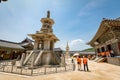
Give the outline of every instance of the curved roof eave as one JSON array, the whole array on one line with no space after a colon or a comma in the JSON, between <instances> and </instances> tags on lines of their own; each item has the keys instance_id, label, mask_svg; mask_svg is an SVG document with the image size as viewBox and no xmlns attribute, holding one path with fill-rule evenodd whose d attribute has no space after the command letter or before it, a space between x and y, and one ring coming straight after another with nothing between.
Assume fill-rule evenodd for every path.
<instances>
[{"instance_id":1,"label":"curved roof eave","mask_svg":"<svg viewBox=\"0 0 120 80\"><path fill-rule=\"evenodd\" d=\"M100 25L95 35L90 42L87 43L90 44L90 45L100 37L104 32L104 30L105 32L107 28L103 27L104 25L105 27L104 23L105 25L105 20L103 20Z\"/></svg>"}]
</instances>

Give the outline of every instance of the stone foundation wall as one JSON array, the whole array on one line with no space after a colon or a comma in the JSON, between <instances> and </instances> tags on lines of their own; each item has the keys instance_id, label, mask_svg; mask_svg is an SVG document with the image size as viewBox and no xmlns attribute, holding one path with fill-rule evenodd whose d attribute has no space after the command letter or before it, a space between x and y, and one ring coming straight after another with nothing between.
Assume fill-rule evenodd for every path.
<instances>
[{"instance_id":1,"label":"stone foundation wall","mask_svg":"<svg viewBox=\"0 0 120 80\"><path fill-rule=\"evenodd\" d=\"M112 46L112 50L114 51L115 56L120 56L119 53L118 43L112 43L111 48Z\"/></svg>"},{"instance_id":2,"label":"stone foundation wall","mask_svg":"<svg viewBox=\"0 0 120 80\"><path fill-rule=\"evenodd\" d=\"M120 66L120 57L109 57L111 58L107 58L108 63Z\"/></svg>"}]
</instances>

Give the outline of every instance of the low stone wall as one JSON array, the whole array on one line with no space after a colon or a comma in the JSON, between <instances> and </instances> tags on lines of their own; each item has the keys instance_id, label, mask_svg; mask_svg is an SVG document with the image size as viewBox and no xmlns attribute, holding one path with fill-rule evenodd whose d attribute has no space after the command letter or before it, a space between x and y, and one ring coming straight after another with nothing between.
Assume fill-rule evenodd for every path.
<instances>
[{"instance_id":1,"label":"low stone wall","mask_svg":"<svg viewBox=\"0 0 120 80\"><path fill-rule=\"evenodd\" d=\"M17 65L21 63L18 63L21 61L17 61L16 64L12 65L14 64L10 64L12 63L12 59L11 61L0 61L0 72L3 72L17 74L21 75L34 76L42 75L49 74L58 73L62 72L73 71L75 70L75 64L73 63L65 65L51 65L37 66L32 67L30 66L21 66L23 67Z\"/></svg>"},{"instance_id":2,"label":"low stone wall","mask_svg":"<svg viewBox=\"0 0 120 80\"><path fill-rule=\"evenodd\" d=\"M120 57L110 57L108 58L107 59L108 63L120 66Z\"/></svg>"}]
</instances>

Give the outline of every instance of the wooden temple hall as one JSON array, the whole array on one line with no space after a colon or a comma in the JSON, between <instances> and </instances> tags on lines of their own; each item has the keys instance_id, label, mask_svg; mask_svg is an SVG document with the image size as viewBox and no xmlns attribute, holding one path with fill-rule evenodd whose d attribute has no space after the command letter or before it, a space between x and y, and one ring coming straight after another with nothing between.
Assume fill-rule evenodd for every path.
<instances>
[{"instance_id":1,"label":"wooden temple hall","mask_svg":"<svg viewBox=\"0 0 120 80\"><path fill-rule=\"evenodd\" d=\"M93 38L88 44L95 48L95 51L97 56L108 57L116 57L120 56L120 17L116 19L107 19L103 18L102 22L100 24L99 28L97 32ZM120 60L119 61L120 63Z\"/></svg>"},{"instance_id":2,"label":"wooden temple hall","mask_svg":"<svg viewBox=\"0 0 120 80\"><path fill-rule=\"evenodd\" d=\"M31 39L27 38L22 41L18 43L17 42L13 42L4 40L0 40L0 60L7 60L18 59L16 58L20 59L23 52L26 52L24 51L33 49L33 44L32 43L33 41Z\"/></svg>"}]
</instances>

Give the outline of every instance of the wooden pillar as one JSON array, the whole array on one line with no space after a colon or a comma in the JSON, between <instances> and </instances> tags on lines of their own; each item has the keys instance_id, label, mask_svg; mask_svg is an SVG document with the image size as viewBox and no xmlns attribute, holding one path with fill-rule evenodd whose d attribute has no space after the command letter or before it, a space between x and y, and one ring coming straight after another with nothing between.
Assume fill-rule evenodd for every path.
<instances>
[{"instance_id":1,"label":"wooden pillar","mask_svg":"<svg viewBox=\"0 0 120 80\"><path fill-rule=\"evenodd\" d=\"M5 58L5 50L3 50L2 53L3 61Z\"/></svg>"},{"instance_id":2,"label":"wooden pillar","mask_svg":"<svg viewBox=\"0 0 120 80\"><path fill-rule=\"evenodd\" d=\"M118 42L119 54L120 56L120 42Z\"/></svg>"}]
</instances>

